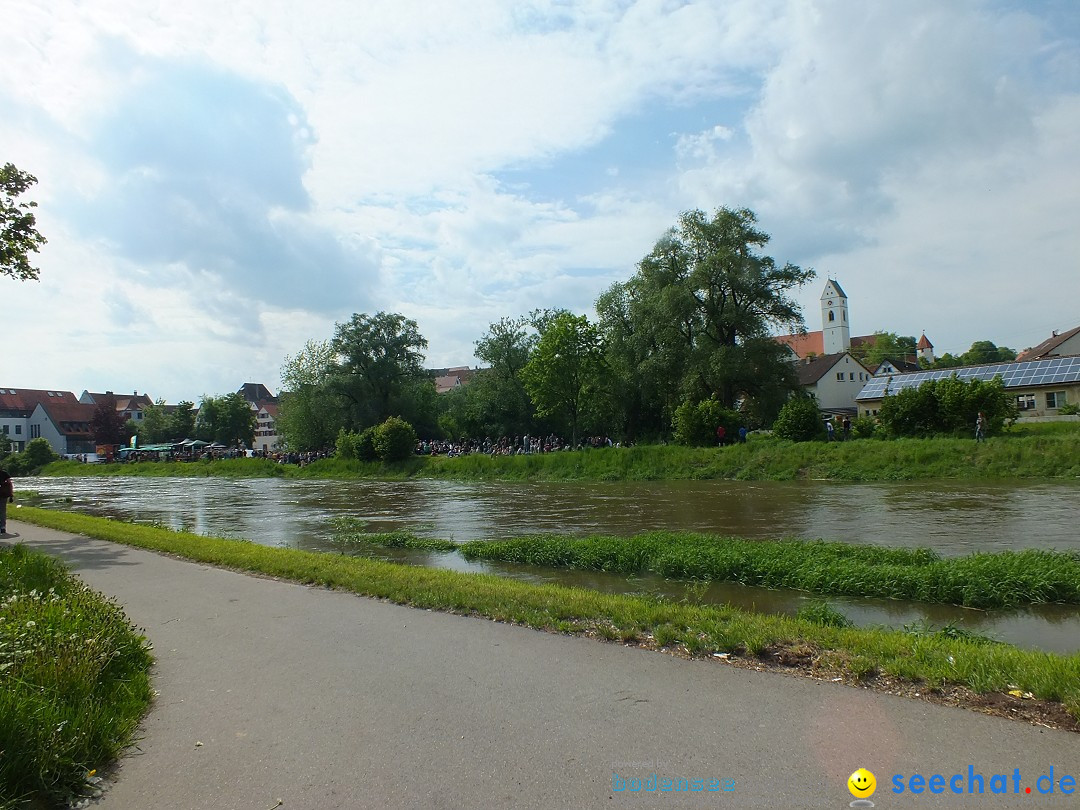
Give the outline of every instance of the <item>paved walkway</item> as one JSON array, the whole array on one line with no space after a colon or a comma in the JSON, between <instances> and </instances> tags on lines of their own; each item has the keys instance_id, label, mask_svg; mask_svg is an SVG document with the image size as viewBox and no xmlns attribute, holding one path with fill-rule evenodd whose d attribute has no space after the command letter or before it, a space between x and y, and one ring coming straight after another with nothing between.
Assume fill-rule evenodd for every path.
<instances>
[{"instance_id":1,"label":"paved walkway","mask_svg":"<svg viewBox=\"0 0 1080 810\"><path fill-rule=\"evenodd\" d=\"M861 766L873 771L880 785L873 799L877 807L1079 807L1080 794L1039 796L1035 779L1053 768L1055 781L1068 772L1080 782L1080 736L833 684L763 673L469 618L401 607L355 596L225 571L101 541L90 540L11 521L20 543L64 557L93 588L116 597L155 644L157 701L144 723L143 736L100 803L105 810L243 810L405 807L429 808L848 807L847 776ZM731 791L672 794L614 791L613 772L620 776L731 780ZM964 775L956 784L967 791L970 766L983 775L984 795L893 794L893 775ZM991 775L1009 774L1008 795L991 795ZM1012 774L1020 768L1020 794L1013 793Z\"/></svg>"}]
</instances>

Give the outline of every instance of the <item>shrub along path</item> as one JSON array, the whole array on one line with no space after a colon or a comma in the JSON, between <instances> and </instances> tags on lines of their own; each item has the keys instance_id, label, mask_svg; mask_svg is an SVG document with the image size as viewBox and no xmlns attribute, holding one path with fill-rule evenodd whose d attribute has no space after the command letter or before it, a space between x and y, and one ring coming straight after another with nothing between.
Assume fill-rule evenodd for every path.
<instances>
[{"instance_id":1,"label":"shrub along path","mask_svg":"<svg viewBox=\"0 0 1080 810\"><path fill-rule=\"evenodd\" d=\"M969 765L986 777L987 791L977 802L986 807L1027 807L1024 789L1055 765L1055 781L1080 761L1080 736L838 684L662 655L642 649L547 633L470 617L412 609L353 595L238 573L17 522L22 543L65 558L93 588L114 595L156 646L155 688L161 692L145 722L138 755L125 758L101 805L106 808L275 807L588 807L628 800L624 792L613 792L613 776L733 780L730 807L845 806L850 800L845 779L860 766L873 771L889 807L925 805L925 796L890 795L893 774L968 774ZM1009 774L1007 796L988 793L992 774ZM701 807L705 797L683 794L673 805ZM1014 768L1023 776L1019 794L1011 793Z\"/></svg>"}]
</instances>

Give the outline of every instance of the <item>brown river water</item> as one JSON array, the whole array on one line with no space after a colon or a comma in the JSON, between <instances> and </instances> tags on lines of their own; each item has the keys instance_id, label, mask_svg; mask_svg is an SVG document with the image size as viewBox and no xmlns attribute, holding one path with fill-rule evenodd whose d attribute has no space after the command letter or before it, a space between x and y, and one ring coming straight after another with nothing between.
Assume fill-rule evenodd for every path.
<instances>
[{"instance_id":1,"label":"brown river water","mask_svg":"<svg viewBox=\"0 0 1080 810\"><path fill-rule=\"evenodd\" d=\"M672 482L573 483L313 481L204 478L79 478L44 478L17 482L68 509L220 536L243 538L271 546L333 551L331 519L342 516L362 519L373 532L407 528L421 535L461 541L545 533L629 535L651 529L698 531L752 538L798 537L897 547L927 546L947 557L975 552L1041 548L1080 552L1080 485L1073 483L885 483L676 481ZM1021 646L1068 653L1080 651L1080 607L1049 605L1011 611L984 611L896 600L827 597L831 605L859 625L951 624ZM819 595L714 582L702 593L661 577L571 571L489 562L469 563L456 554L378 548L368 555L411 564L496 574L536 582L553 582L611 592L646 594L665 599L729 603L757 611L791 614Z\"/></svg>"}]
</instances>

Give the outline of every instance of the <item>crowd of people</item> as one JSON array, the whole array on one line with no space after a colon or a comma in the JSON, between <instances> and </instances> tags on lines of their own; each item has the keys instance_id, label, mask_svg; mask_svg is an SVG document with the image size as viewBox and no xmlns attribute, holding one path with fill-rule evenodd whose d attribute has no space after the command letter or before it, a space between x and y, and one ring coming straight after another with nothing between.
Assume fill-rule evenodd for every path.
<instances>
[{"instance_id":1,"label":"crowd of people","mask_svg":"<svg viewBox=\"0 0 1080 810\"><path fill-rule=\"evenodd\" d=\"M509 437L476 439L464 438L456 441L423 439L417 443L416 454L424 456L455 456L475 454L495 455L522 455L625 446L625 443L615 442L608 436L594 436L582 437L576 445L562 437L551 434L547 436L532 436L526 435Z\"/></svg>"}]
</instances>

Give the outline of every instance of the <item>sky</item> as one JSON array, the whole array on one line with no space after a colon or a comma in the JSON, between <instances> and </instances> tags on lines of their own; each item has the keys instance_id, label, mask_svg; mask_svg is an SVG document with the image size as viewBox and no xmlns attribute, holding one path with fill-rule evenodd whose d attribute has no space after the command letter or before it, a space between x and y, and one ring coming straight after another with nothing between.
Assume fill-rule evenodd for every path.
<instances>
[{"instance_id":1,"label":"sky","mask_svg":"<svg viewBox=\"0 0 1080 810\"><path fill-rule=\"evenodd\" d=\"M827 278L836 278L848 294L852 333L926 334L938 352L961 353L978 339L1021 350L1080 323L1080 11L1073 0L1037 2L802 0L581 0L307 0L184 0L0 0L0 157L39 179L29 193L48 244L35 256L40 282L0 279L0 387L147 393L170 402L236 391L244 381L279 389L281 366L309 340L325 340L354 313L397 312L415 321L428 341L427 366L475 365L474 344L500 318L558 306L595 318L594 301L612 283L625 281L682 210L749 207L770 237L769 256L815 270L818 277L796 293L810 329L821 329L820 296Z\"/></svg>"}]
</instances>

